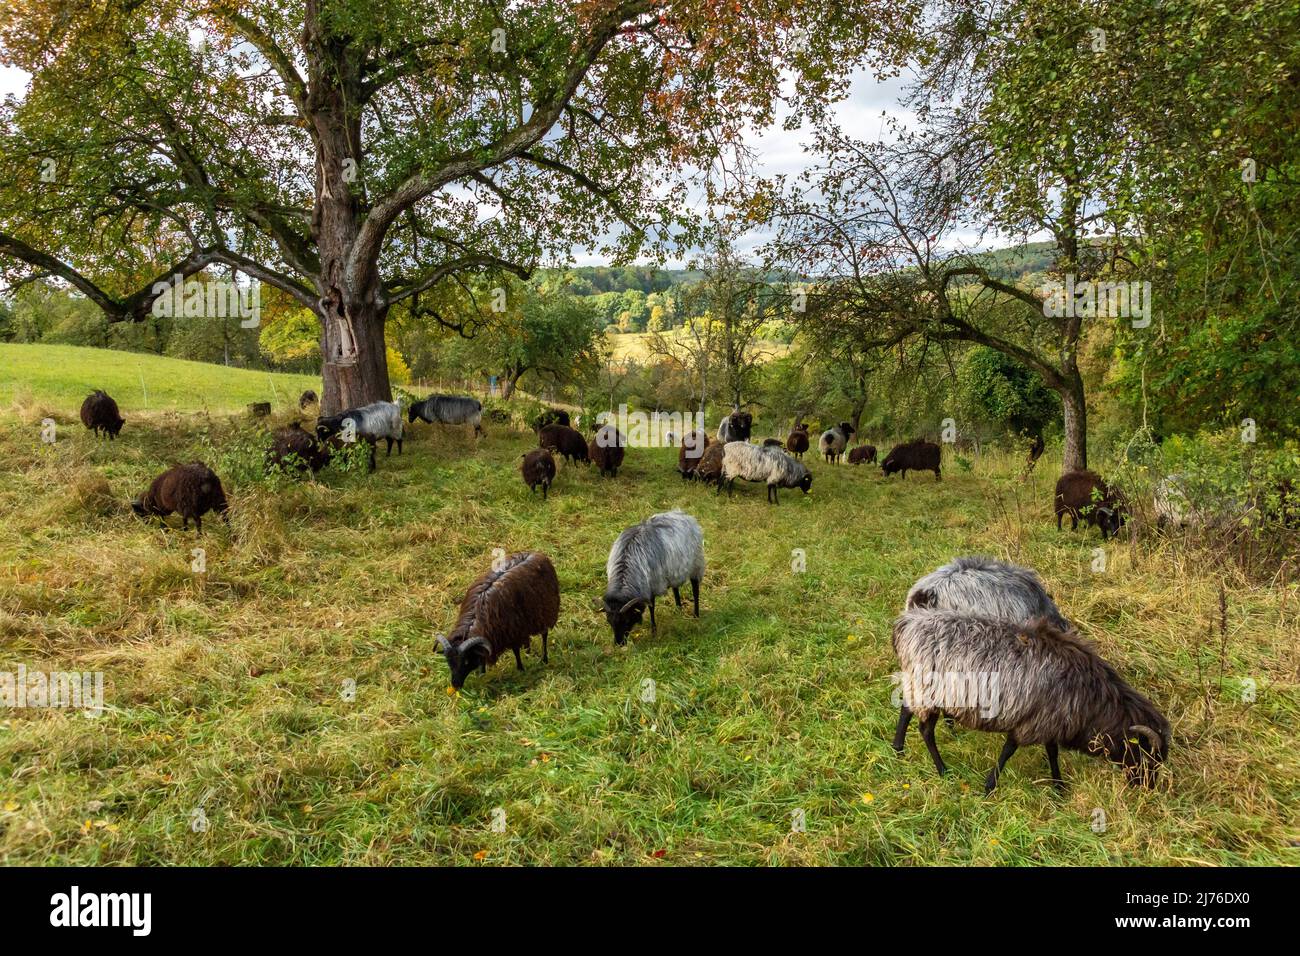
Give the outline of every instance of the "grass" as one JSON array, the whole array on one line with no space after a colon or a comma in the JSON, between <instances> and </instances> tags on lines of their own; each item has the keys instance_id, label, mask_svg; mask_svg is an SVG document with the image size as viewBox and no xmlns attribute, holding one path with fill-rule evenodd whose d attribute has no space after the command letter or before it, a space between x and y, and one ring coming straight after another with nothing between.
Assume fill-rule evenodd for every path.
<instances>
[{"instance_id":1,"label":"grass","mask_svg":"<svg viewBox=\"0 0 1300 956\"><path fill-rule=\"evenodd\" d=\"M644 363L652 354L650 346L655 333L643 332L630 332L628 333L613 333L609 335L613 348L613 359L618 362L627 362L630 358ZM755 343L755 349L768 359L780 358L788 354L792 347L785 342L761 340ZM682 337L685 331L679 328L662 333L668 340L674 340Z\"/></svg>"},{"instance_id":2,"label":"grass","mask_svg":"<svg viewBox=\"0 0 1300 956\"><path fill-rule=\"evenodd\" d=\"M68 427L53 446L39 442L39 415L76 409L21 407L0 417L0 669L104 671L107 711L98 718L33 708L0 714L0 861L11 864L982 864L1278 864L1296 860L1298 621L1296 585L1251 583L1146 536L1107 548L1106 573L1091 570L1097 533L1057 533L1049 515L1054 462L1044 460L1027 485L1014 480L1015 462L988 455L972 471L885 481L876 468L814 464L814 493L767 506L760 486L746 485L731 499L677 479L674 449L632 449L617 481L563 466L549 501L528 495L515 468L532 435L495 426L479 444L461 430L413 426L403 456L380 457L376 474L324 472L316 484L252 479L263 424L211 414L137 414L124 402L128 425L112 445ZM953 772L939 780L915 732L903 757L892 754L890 622L912 580L958 553L995 553L1039 568L1063 608L1172 720L1175 744L1161 788L1129 790L1116 767L1073 753L1061 756L1069 791L1054 794L1041 750L1018 752L991 798L981 784L1001 744L993 735L940 729L939 744ZM433 635L449 628L466 585L491 563L493 548L546 550L557 564L563 600L548 666L533 655L521 674L507 657L452 697ZM700 518L709 562L698 621L662 602L658 637L639 627L620 649L591 603L602 595L607 549L623 526L677 505ZM233 503L231 528L212 521L203 538L138 522L125 504L168 461L203 456L226 477ZM1228 593L1226 636L1216 630L1220 582ZM191 548L206 548L207 574L191 572ZM806 551L806 572L792 571L792 548ZM1257 684L1254 703L1241 699L1243 677ZM791 832L794 811L802 811L806 832Z\"/></svg>"},{"instance_id":3,"label":"grass","mask_svg":"<svg viewBox=\"0 0 1300 956\"><path fill-rule=\"evenodd\" d=\"M97 387L108 391L124 410L198 410L204 407L214 412L236 411L253 402L295 400L306 388L320 392L320 377L246 370L143 353L124 352L76 346L0 343L0 407L34 402L54 406L76 422L82 400Z\"/></svg>"}]
</instances>

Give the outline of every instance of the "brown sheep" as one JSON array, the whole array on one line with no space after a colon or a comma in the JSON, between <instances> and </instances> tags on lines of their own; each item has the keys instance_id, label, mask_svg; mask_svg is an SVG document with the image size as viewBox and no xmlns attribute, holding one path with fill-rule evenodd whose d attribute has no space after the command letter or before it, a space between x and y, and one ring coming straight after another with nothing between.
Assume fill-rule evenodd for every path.
<instances>
[{"instance_id":1,"label":"brown sheep","mask_svg":"<svg viewBox=\"0 0 1300 956\"><path fill-rule=\"evenodd\" d=\"M624 461L626 440L614 424L607 424L599 429L588 445L588 457L597 465L602 477L608 472L611 477L617 477L617 471Z\"/></svg>"},{"instance_id":2,"label":"brown sheep","mask_svg":"<svg viewBox=\"0 0 1300 956\"><path fill-rule=\"evenodd\" d=\"M513 651L518 669L524 670L519 649L531 647L531 635L541 634L544 663L548 662L547 634L557 623L560 601L559 583L553 564L545 554L538 552L520 552L505 558L474 581L461 603L457 623L448 636L438 638L438 652L443 654L449 666L452 687L459 691L469 672L477 668L483 672L506 651Z\"/></svg>"},{"instance_id":3,"label":"brown sheep","mask_svg":"<svg viewBox=\"0 0 1300 956\"><path fill-rule=\"evenodd\" d=\"M695 468L695 475L698 480L708 483L721 482L725 445L721 442L715 442L707 447Z\"/></svg>"},{"instance_id":4,"label":"brown sheep","mask_svg":"<svg viewBox=\"0 0 1300 956\"><path fill-rule=\"evenodd\" d=\"M862 445L850 450L848 454L848 463L853 465L864 463L871 464L877 462L877 450L875 446L871 445Z\"/></svg>"},{"instance_id":5,"label":"brown sheep","mask_svg":"<svg viewBox=\"0 0 1300 956\"><path fill-rule=\"evenodd\" d=\"M299 406L300 410L305 410L311 406L319 404L319 400L317 395L314 390L307 389L301 395L299 401Z\"/></svg>"},{"instance_id":6,"label":"brown sheep","mask_svg":"<svg viewBox=\"0 0 1300 956\"><path fill-rule=\"evenodd\" d=\"M677 470L683 479L693 479L697 477L696 470L705 452L711 443L708 435L703 429L690 432L684 436L682 444L679 449Z\"/></svg>"},{"instance_id":7,"label":"brown sheep","mask_svg":"<svg viewBox=\"0 0 1300 956\"><path fill-rule=\"evenodd\" d=\"M1109 488L1104 480L1095 472L1088 470L1066 472L1057 481L1054 501L1058 532L1062 527L1063 517L1068 514L1072 521L1071 531L1076 530L1081 517L1086 524L1098 526L1104 541L1110 535L1117 535L1125 519L1125 510L1121 496L1116 490Z\"/></svg>"},{"instance_id":8,"label":"brown sheep","mask_svg":"<svg viewBox=\"0 0 1300 956\"><path fill-rule=\"evenodd\" d=\"M286 427L278 430L273 435L273 443L266 453L265 466L267 471L286 470L301 472L308 470L315 476L331 459L331 451L327 444L321 442L313 435L303 430L297 421Z\"/></svg>"},{"instance_id":9,"label":"brown sheep","mask_svg":"<svg viewBox=\"0 0 1300 956\"><path fill-rule=\"evenodd\" d=\"M809 442L808 425L799 421L793 427L786 441L786 449L797 458L801 459L803 454L809 449Z\"/></svg>"},{"instance_id":10,"label":"brown sheep","mask_svg":"<svg viewBox=\"0 0 1300 956\"><path fill-rule=\"evenodd\" d=\"M573 463L590 461L588 445L581 433L570 427L557 424L546 425L538 431L539 447L550 449Z\"/></svg>"},{"instance_id":11,"label":"brown sheep","mask_svg":"<svg viewBox=\"0 0 1300 956\"><path fill-rule=\"evenodd\" d=\"M124 423L115 400L102 390L96 390L84 400L80 410L80 418L86 428L92 431L99 437L102 433L114 441Z\"/></svg>"},{"instance_id":12,"label":"brown sheep","mask_svg":"<svg viewBox=\"0 0 1300 956\"><path fill-rule=\"evenodd\" d=\"M524 483L528 485L531 493L535 493L535 489L538 485L542 486L544 499L548 498L548 490L556 475L556 463L549 449L539 448L526 453L522 457L520 468Z\"/></svg>"},{"instance_id":13,"label":"brown sheep","mask_svg":"<svg viewBox=\"0 0 1300 956\"><path fill-rule=\"evenodd\" d=\"M883 474L886 478L895 472L901 472L904 479L908 470L933 470L937 480L941 480L940 466L941 458L941 448L936 444L918 439L913 441L896 445L881 464Z\"/></svg>"},{"instance_id":14,"label":"brown sheep","mask_svg":"<svg viewBox=\"0 0 1300 956\"><path fill-rule=\"evenodd\" d=\"M195 520L197 534L202 534L202 515L214 510L229 524L228 503L219 478L204 463L195 461L184 465L175 465L155 478L148 489L131 503L133 510L140 518L154 516L164 519L173 512L180 513L183 519L183 529L187 529L189 520Z\"/></svg>"}]
</instances>

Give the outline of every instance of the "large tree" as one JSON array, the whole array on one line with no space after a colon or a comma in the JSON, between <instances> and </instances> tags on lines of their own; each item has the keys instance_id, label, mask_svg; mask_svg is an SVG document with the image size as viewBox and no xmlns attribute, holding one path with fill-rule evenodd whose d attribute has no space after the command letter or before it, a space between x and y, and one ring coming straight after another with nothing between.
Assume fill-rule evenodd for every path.
<instances>
[{"instance_id":1,"label":"large tree","mask_svg":"<svg viewBox=\"0 0 1300 956\"><path fill-rule=\"evenodd\" d=\"M750 126L768 124L783 99L791 122L818 122L853 70L887 37L890 51L873 62L887 70L904 55L912 6L871 0L842 5L831 0L533 0L525 2L402 0L33 0L11 7L0 30L0 60L34 75L27 96L0 109L0 266L13 282L48 274L73 285L116 322L147 317L163 283L218 263L283 291L314 313L321 326L325 412L390 397L384 347L385 317L399 302L421 315L420 297L464 272L498 270L526 277L534 265L579 243L622 255L652 250L687 228L679 171L717 160Z\"/></svg>"}]
</instances>

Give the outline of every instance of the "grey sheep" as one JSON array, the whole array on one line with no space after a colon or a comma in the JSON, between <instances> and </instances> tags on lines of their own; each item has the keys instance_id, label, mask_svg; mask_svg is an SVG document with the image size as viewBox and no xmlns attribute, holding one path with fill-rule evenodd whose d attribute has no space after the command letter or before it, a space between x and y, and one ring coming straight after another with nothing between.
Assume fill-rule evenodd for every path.
<instances>
[{"instance_id":1,"label":"grey sheep","mask_svg":"<svg viewBox=\"0 0 1300 956\"><path fill-rule=\"evenodd\" d=\"M777 505L777 488L801 488L806 495L810 491L812 476L807 467L780 449L773 446L752 445L746 442L728 442L723 449L722 470L717 492L721 492L723 483L727 484L729 498L736 477L753 482L764 482L767 486L767 500Z\"/></svg>"},{"instance_id":2,"label":"grey sheep","mask_svg":"<svg viewBox=\"0 0 1300 956\"><path fill-rule=\"evenodd\" d=\"M411 405L408 410L408 422L413 423L419 418L430 424L473 425L476 436L485 435L481 422L483 408L481 402L471 397L435 394Z\"/></svg>"},{"instance_id":3,"label":"grey sheep","mask_svg":"<svg viewBox=\"0 0 1300 956\"><path fill-rule=\"evenodd\" d=\"M689 580L691 584L695 618L699 616L699 587L705 568L702 531L696 519L676 509L670 512L656 514L622 532L611 548L606 567L607 587L603 600L603 609L617 645L626 644L628 634L641 620L645 610L649 608L652 634L656 634L655 599L671 589L678 607L683 607L679 588Z\"/></svg>"},{"instance_id":4,"label":"grey sheep","mask_svg":"<svg viewBox=\"0 0 1300 956\"><path fill-rule=\"evenodd\" d=\"M355 440L362 440L370 443L370 471L375 469L375 445L380 438L387 441L387 454L390 455L395 441L401 455L404 434L399 405L392 402L379 401L359 408L346 410L337 415L318 418L316 429L318 440L326 442L336 435L345 436L349 434L348 421L353 423L352 433Z\"/></svg>"},{"instance_id":5,"label":"grey sheep","mask_svg":"<svg viewBox=\"0 0 1300 956\"><path fill-rule=\"evenodd\" d=\"M906 596L905 610L922 608L947 610L1019 622L1045 616L1059 630L1071 630L1072 625L1061 613L1036 573L1031 569L981 556L959 557L917 580Z\"/></svg>"},{"instance_id":6,"label":"grey sheep","mask_svg":"<svg viewBox=\"0 0 1300 956\"><path fill-rule=\"evenodd\" d=\"M819 440L819 450L828 462L835 463L841 458L849 441L856 432L850 422L843 422L823 432Z\"/></svg>"},{"instance_id":7,"label":"grey sheep","mask_svg":"<svg viewBox=\"0 0 1300 956\"><path fill-rule=\"evenodd\" d=\"M986 780L985 793L992 791L1005 764L1020 746L1044 745L1053 782L1063 788L1058 761L1059 747L1104 756L1124 767L1128 783L1154 785L1160 763L1169 755L1170 725L1153 703L1126 683L1088 641L1071 631L1061 631L1044 618L1021 623L945 610L913 609L898 617L893 628L893 646L899 662L900 716L892 747L901 754L912 715L919 717L921 734L940 776L947 771L934 739L937 718L945 713L968 728L1007 734L998 762Z\"/></svg>"}]
</instances>

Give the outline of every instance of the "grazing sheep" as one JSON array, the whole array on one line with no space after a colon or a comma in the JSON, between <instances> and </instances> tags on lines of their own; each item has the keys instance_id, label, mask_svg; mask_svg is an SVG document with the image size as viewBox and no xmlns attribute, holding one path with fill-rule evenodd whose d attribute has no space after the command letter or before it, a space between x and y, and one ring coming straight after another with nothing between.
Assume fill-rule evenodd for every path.
<instances>
[{"instance_id":1,"label":"grazing sheep","mask_svg":"<svg viewBox=\"0 0 1300 956\"><path fill-rule=\"evenodd\" d=\"M313 435L303 430L297 421L286 427L278 430L273 435L272 445L267 451L265 459L266 471L285 470L301 472L309 469L314 476L331 460L331 448Z\"/></svg>"},{"instance_id":2,"label":"grazing sheep","mask_svg":"<svg viewBox=\"0 0 1300 956\"><path fill-rule=\"evenodd\" d=\"M419 418L428 423L454 425L473 425L476 437L486 434L481 426L482 406L480 401L471 397L434 394L422 401L413 403L408 410L408 422L413 423Z\"/></svg>"},{"instance_id":3,"label":"grazing sheep","mask_svg":"<svg viewBox=\"0 0 1300 956\"><path fill-rule=\"evenodd\" d=\"M523 454L520 467L524 483L528 485L533 494L538 485L542 486L544 499L548 498L548 490L556 475L556 463L549 449L539 448Z\"/></svg>"},{"instance_id":4,"label":"grazing sheep","mask_svg":"<svg viewBox=\"0 0 1300 956\"><path fill-rule=\"evenodd\" d=\"M613 424L607 424L600 428L590 442L588 448L589 459L598 466L602 478L607 473L612 477L617 477L617 471L624 461L626 439Z\"/></svg>"},{"instance_id":5,"label":"grazing sheep","mask_svg":"<svg viewBox=\"0 0 1300 956\"><path fill-rule=\"evenodd\" d=\"M940 467L941 457L941 449L937 444L919 439L896 445L881 464L883 474L886 478L895 472L901 472L904 479L908 470L933 470L937 481L941 479Z\"/></svg>"},{"instance_id":6,"label":"grazing sheep","mask_svg":"<svg viewBox=\"0 0 1300 956\"><path fill-rule=\"evenodd\" d=\"M188 464L173 466L155 478L147 490L132 502L133 512L143 518L153 516L163 519L174 512L182 514L184 530L188 529L189 520L194 519L198 535L202 534L202 515L214 510L229 524L228 503L219 478L202 462L195 461Z\"/></svg>"},{"instance_id":7,"label":"grazing sheep","mask_svg":"<svg viewBox=\"0 0 1300 956\"><path fill-rule=\"evenodd\" d=\"M782 450L786 449L784 443L780 438L770 437L763 440L762 445L765 447L774 447Z\"/></svg>"},{"instance_id":8,"label":"grazing sheep","mask_svg":"<svg viewBox=\"0 0 1300 956\"><path fill-rule=\"evenodd\" d=\"M272 410L272 406L270 402L257 402L253 403L249 403L247 407L251 417L256 418L262 418L270 416Z\"/></svg>"},{"instance_id":9,"label":"grazing sheep","mask_svg":"<svg viewBox=\"0 0 1300 956\"><path fill-rule=\"evenodd\" d=\"M319 404L319 400L317 395L314 391L309 389L304 391L300 396L299 401L299 408L304 411L311 406Z\"/></svg>"},{"instance_id":10,"label":"grazing sheep","mask_svg":"<svg viewBox=\"0 0 1300 956\"><path fill-rule=\"evenodd\" d=\"M807 467L781 450L766 446L759 446L737 441L728 443L724 447L721 478L718 484L717 493L721 492L723 482L727 483L730 498L736 477L752 482L765 482L767 486L767 499L770 503L779 504L776 491L780 488L801 488L806 495L810 491L812 476Z\"/></svg>"},{"instance_id":11,"label":"grazing sheep","mask_svg":"<svg viewBox=\"0 0 1300 956\"><path fill-rule=\"evenodd\" d=\"M848 463L854 465L864 463L869 464L876 463L877 459L877 450L875 446L871 445L862 445L850 450L848 454Z\"/></svg>"},{"instance_id":12,"label":"grazing sheep","mask_svg":"<svg viewBox=\"0 0 1300 956\"><path fill-rule=\"evenodd\" d=\"M1169 755L1170 725L1151 701L1128 685L1087 640L1073 632L1060 630L1044 619L1016 622L946 610L914 609L895 620L892 642L900 665L901 708L893 746L901 754L911 716L919 716L921 733L940 776L947 771L935 742L935 723L942 712L968 728L1007 734L1002 752L985 785L986 794L994 789L1002 769L1018 747L1044 745L1053 781L1059 789L1064 786L1058 763L1058 747L1104 756L1124 767L1128 783L1154 785L1159 764Z\"/></svg>"},{"instance_id":13,"label":"grazing sheep","mask_svg":"<svg viewBox=\"0 0 1300 956\"><path fill-rule=\"evenodd\" d=\"M101 433L114 441L125 421L120 415L118 406L114 399L102 390L96 390L84 400L80 410L80 417L85 427L100 437Z\"/></svg>"},{"instance_id":14,"label":"grazing sheep","mask_svg":"<svg viewBox=\"0 0 1300 956\"><path fill-rule=\"evenodd\" d=\"M1110 535L1116 535L1126 519L1124 505L1118 492L1109 488L1104 480L1095 472L1087 470L1066 472L1058 480L1055 490L1055 514L1059 531L1062 527L1062 518L1068 514L1071 518L1071 531L1076 530L1081 517L1087 524L1099 527L1103 541Z\"/></svg>"},{"instance_id":15,"label":"grazing sheep","mask_svg":"<svg viewBox=\"0 0 1300 956\"><path fill-rule=\"evenodd\" d=\"M533 430L536 431L548 425L554 424L558 424L566 426L571 426L571 420L568 412L562 409L546 408L538 415L533 424Z\"/></svg>"},{"instance_id":16,"label":"grazing sheep","mask_svg":"<svg viewBox=\"0 0 1300 956\"><path fill-rule=\"evenodd\" d=\"M748 441L752 430L753 417L751 413L739 411L738 406L733 406L733 412L722 419L717 431L717 440L723 444L733 441Z\"/></svg>"},{"instance_id":17,"label":"grazing sheep","mask_svg":"<svg viewBox=\"0 0 1300 956\"><path fill-rule=\"evenodd\" d=\"M697 478L696 470L710 444L710 438L704 430L696 430L686 433L679 449L677 469L683 480Z\"/></svg>"},{"instance_id":18,"label":"grazing sheep","mask_svg":"<svg viewBox=\"0 0 1300 956\"><path fill-rule=\"evenodd\" d=\"M588 444L580 432L567 426L556 424L545 426L538 431L539 447L551 449L573 463L590 461Z\"/></svg>"},{"instance_id":19,"label":"grazing sheep","mask_svg":"<svg viewBox=\"0 0 1300 956\"><path fill-rule=\"evenodd\" d=\"M1031 569L981 556L957 558L919 579L907 593L905 609L925 608L947 610L1020 622L1042 617L1059 630L1072 630L1072 625L1061 613L1036 573Z\"/></svg>"},{"instance_id":20,"label":"grazing sheep","mask_svg":"<svg viewBox=\"0 0 1300 956\"><path fill-rule=\"evenodd\" d=\"M706 448L694 470L694 474L697 480L707 483L715 483L721 484L725 445L715 442Z\"/></svg>"},{"instance_id":21,"label":"grazing sheep","mask_svg":"<svg viewBox=\"0 0 1300 956\"><path fill-rule=\"evenodd\" d=\"M624 530L611 548L606 569L608 585L603 600L604 611L618 645L626 644L628 634L649 608L652 634L658 633L655 618L655 599L671 588L678 608L683 607L679 588L687 581L691 583L695 617L699 617L699 587L705 568L702 531L696 519L679 510L653 515L641 523Z\"/></svg>"},{"instance_id":22,"label":"grazing sheep","mask_svg":"<svg viewBox=\"0 0 1300 956\"><path fill-rule=\"evenodd\" d=\"M842 422L823 432L819 440L819 450L828 462L834 463L838 462L851 438L856 431L850 423Z\"/></svg>"},{"instance_id":23,"label":"grazing sheep","mask_svg":"<svg viewBox=\"0 0 1300 956\"><path fill-rule=\"evenodd\" d=\"M786 447L791 454L801 459L803 454L808 451L810 444L808 429L808 425L801 422L796 422L786 440Z\"/></svg>"},{"instance_id":24,"label":"grazing sheep","mask_svg":"<svg viewBox=\"0 0 1300 956\"><path fill-rule=\"evenodd\" d=\"M355 409L349 409L337 415L317 418L316 433L320 442L326 442L336 435L346 436L349 430L346 424L350 420L353 424L352 432L356 440L366 441L370 446L369 470L374 472L376 465L376 445L379 438L387 441L387 453L390 457L394 441L401 455L404 434L399 405L395 403L380 401Z\"/></svg>"},{"instance_id":25,"label":"grazing sheep","mask_svg":"<svg viewBox=\"0 0 1300 956\"><path fill-rule=\"evenodd\" d=\"M448 662L452 687L459 691L470 672L477 668L482 672L504 652L513 651L519 671L524 669L520 655L521 648L531 648L531 635L541 634L543 650L542 662L548 662L548 634L558 620L560 597L558 580L552 561L542 552L520 552L509 556L473 582L460 605L457 623L447 638L439 637L438 650Z\"/></svg>"}]
</instances>

